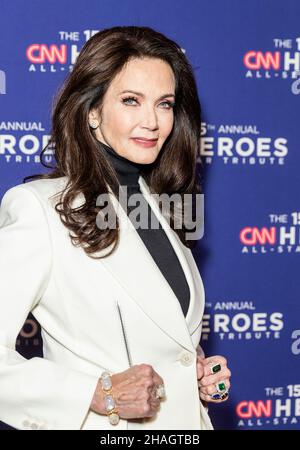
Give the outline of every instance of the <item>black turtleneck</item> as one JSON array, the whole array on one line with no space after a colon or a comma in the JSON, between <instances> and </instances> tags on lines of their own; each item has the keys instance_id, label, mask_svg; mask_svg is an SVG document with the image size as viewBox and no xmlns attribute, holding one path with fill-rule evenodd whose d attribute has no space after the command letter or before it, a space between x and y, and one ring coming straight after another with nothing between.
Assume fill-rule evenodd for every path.
<instances>
[{"instance_id":1,"label":"black turtleneck","mask_svg":"<svg viewBox=\"0 0 300 450\"><path fill-rule=\"evenodd\" d=\"M184 316L186 316L188 310L190 298L190 291L183 270L176 254L166 234L161 225L157 220L156 217L144 196L141 197L144 203L140 206L148 209L148 228L137 227L136 230L140 236L151 255L177 297L181 305ZM110 146L99 141L100 148L105 154L114 168L121 186L127 186L127 194L141 193L140 187L138 182L141 169L146 165L133 162L120 155ZM127 206L127 214L137 206ZM158 228L150 228L151 221L159 226Z\"/></svg>"},{"instance_id":2,"label":"black turtleneck","mask_svg":"<svg viewBox=\"0 0 300 450\"><path fill-rule=\"evenodd\" d=\"M107 145L100 141L100 145L105 151L105 152L113 166L115 170L121 185L134 186L138 187L139 185L138 181L140 173L140 169L145 165L130 161L126 158L120 155L111 147Z\"/></svg>"}]
</instances>

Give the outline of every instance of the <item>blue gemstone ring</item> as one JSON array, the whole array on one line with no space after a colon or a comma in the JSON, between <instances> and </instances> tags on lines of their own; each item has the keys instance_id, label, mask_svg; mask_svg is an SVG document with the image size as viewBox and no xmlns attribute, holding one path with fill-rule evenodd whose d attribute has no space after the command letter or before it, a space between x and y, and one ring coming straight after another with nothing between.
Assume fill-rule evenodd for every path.
<instances>
[{"instance_id":1,"label":"blue gemstone ring","mask_svg":"<svg viewBox=\"0 0 300 450\"><path fill-rule=\"evenodd\" d=\"M214 400L220 400L221 398L221 394L217 393L213 394L209 396Z\"/></svg>"},{"instance_id":2,"label":"blue gemstone ring","mask_svg":"<svg viewBox=\"0 0 300 450\"><path fill-rule=\"evenodd\" d=\"M226 391L222 393L216 393L209 396L214 400L223 400L227 399L229 395L228 391Z\"/></svg>"}]
</instances>

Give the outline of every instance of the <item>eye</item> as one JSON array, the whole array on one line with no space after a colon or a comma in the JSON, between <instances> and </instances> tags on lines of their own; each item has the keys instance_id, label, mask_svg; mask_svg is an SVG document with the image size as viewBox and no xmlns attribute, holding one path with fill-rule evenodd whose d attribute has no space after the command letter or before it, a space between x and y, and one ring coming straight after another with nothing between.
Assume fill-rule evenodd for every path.
<instances>
[{"instance_id":1,"label":"eye","mask_svg":"<svg viewBox=\"0 0 300 450\"><path fill-rule=\"evenodd\" d=\"M125 105L126 104L125 102L131 101L135 101L136 103L137 99L134 97L125 97L127 98L123 98L122 101Z\"/></svg>"},{"instance_id":2,"label":"eye","mask_svg":"<svg viewBox=\"0 0 300 450\"><path fill-rule=\"evenodd\" d=\"M138 101L137 98L131 96L122 99L122 103L132 106L133 106L133 104L127 102L136 102ZM170 109L174 108L175 104L175 102L167 101L165 101L160 103L162 105L166 105L168 106L164 106L163 109Z\"/></svg>"},{"instance_id":3,"label":"eye","mask_svg":"<svg viewBox=\"0 0 300 450\"><path fill-rule=\"evenodd\" d=\"M165 102L160 103L162 104L166 104L168 107L164 109L170 109L174 108L175 104L175 102L165 101Z\"/></svg>"}]
</instances>

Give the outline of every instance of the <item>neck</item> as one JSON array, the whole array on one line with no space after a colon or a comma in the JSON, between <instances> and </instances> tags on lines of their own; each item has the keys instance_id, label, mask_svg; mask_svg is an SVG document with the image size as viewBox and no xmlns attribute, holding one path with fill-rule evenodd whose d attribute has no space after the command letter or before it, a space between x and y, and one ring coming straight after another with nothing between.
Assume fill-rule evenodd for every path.
<instances>
[{"instance_id":1,"label":"neck","mask_svg":"<svg viewBox=\"0 0 300 450\"><path fill-rule=\"evenodd\" d=\"M137 186L139 185L138 181L140 174L141 169L146 165L142 164L136 163L120 155L110 146L106 144L101 141L97 141L99 142L100 149L104 152L106 157L108 157L109 161L113 166L116 172L118 178L121 185L132 186L134 185Z\"/></svg>"}]
</instances>

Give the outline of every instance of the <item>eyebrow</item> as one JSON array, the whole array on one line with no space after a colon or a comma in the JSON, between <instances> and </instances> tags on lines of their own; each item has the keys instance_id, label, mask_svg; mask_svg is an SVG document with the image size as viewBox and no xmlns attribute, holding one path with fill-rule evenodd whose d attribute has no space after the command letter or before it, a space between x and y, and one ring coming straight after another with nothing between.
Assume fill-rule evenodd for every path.
<instances>
[{"instance_id":1,"label":"eyebrow","mask_svg":"<svg viewBox=\"0 0 300 450\"><path fill-rule=\"evenodd\" d=\"M119 95L125 93L131 93L135 94L144 98L146 96L142 93L131 90L124 90L120 92L119 91ZM161 96L157 99L158 101L164 98L169 97L171 96L175 98L175 94L171 93L167 93L169 94L165 94Z\"/></svg>"}]
</instances>

